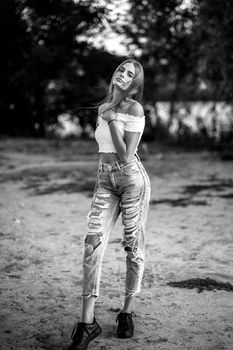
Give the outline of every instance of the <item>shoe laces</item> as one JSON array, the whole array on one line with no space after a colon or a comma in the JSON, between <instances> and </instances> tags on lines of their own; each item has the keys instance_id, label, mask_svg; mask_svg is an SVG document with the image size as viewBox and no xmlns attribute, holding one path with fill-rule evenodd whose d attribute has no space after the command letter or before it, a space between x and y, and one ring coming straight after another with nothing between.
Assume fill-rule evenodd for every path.
<instances>
[{"instance_id":1,"label":"shoe laces","mask_svg":"<svg viewBox=\"0 0 233 350\"><path fill-rule=\"evenodd\" d=\"M84 323L86 322L77 322L75 325L71 335L71 339L75 340L73 339L75 338L77 340L81 339L83 335L83 333L85 330L88 335L89 333L89 332L87 328L87 327L89 324ZM95 319L94 317L93 324L95 323Z\"/></svg>"}]
</instances>

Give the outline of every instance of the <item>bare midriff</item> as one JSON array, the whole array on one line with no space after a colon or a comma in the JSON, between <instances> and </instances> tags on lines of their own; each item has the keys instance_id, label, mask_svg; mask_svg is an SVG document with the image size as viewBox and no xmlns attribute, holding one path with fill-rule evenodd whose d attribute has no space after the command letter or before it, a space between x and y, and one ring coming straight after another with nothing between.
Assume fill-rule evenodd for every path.
<instances>
[{"instance_id":1,"label":"bare midriff","mask_svg":"<svg viewBox=\"0 0 233 350\"><path fill-rule=\"evenodd\" d=\"M106 163L110 163L114 162L118 160L120 160L120 159L117 153L100 153L100 158L101 162Z\"/></svg>"}]
</instances>

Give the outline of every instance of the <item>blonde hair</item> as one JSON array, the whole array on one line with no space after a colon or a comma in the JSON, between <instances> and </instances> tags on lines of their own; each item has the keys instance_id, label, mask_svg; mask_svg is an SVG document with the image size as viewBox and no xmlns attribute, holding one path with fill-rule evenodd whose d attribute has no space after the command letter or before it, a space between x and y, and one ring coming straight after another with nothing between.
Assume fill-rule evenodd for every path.
<instances>
[{"instance_id":1,"label":"blonde hair","mask_svg":"<svg viewBox=\"0 0 233 350\"><path fill-rule=\"evenodd\" d=\"M134 97L134 99L140 103L142 102L144 85L144 71L142 66L139 62L134 59L129 58L121 63L116 69L113 74L107 91L106 96L98 105L99 106L103 103L110 103L110 106L106 110L116 108L121 102L124 98L130 95ZM111 103L113 95L113 79L117 71L126 63L133 63L135 68L135 74L133 78L132 82L128 88L120 93L118 97L114 103Z\"/></svg>"}]
</instances>

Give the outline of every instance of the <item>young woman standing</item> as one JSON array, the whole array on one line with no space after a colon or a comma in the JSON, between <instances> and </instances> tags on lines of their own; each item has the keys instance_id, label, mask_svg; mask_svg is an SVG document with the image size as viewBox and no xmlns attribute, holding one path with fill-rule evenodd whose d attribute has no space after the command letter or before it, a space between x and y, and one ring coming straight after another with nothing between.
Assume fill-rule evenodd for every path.
<instances>
[{"instance_id":1,"label":"young woman standing","mask_svg":"<svg viewBox=\"0 0 233 350\"><path fill-rule=\"evenodd\" d=\"M149 178L136 152L145 126L145 118L143 108L141 104L144 82L143 68L139 62L133 59L128 59L119 65L112 76L106 101L99 107L97 125L95 137L98 144L100 157L96 184L90 211L88 215L88 230L85 241L83 264L83 298L82 321L76 324L72 334L73 341L69 348L71 350L82 350L87 349L89 343L101 333L101 329L94 316L94 308L96 300L99 295L99 289L102 261L111 231L121 211L122 221L124 230L122 244L126 253L126 273L124 306L117 318L118 322L117 333L118 338L128 338L134 335L134 326L131 312L134 298L140 291L144 267L145 247L145 227L150 197L150 183Z\"/></svg>"}]
</instances>

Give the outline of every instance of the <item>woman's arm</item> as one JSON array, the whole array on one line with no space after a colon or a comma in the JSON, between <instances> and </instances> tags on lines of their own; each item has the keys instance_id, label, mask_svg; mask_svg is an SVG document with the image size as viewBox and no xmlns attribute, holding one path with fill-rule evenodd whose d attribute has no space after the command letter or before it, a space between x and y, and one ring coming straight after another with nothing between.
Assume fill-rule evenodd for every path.
<instances>
[{"instance_id":1,"label":"woman's arm","mask_svg":"<svg viewBox=\"0 0 233 350\"><path fill-rule=\"evenodd\" d=\"M124 140L115 121L115 113L111 110L107 110L109 111L104 112L102 117L108 122L113 143L116 149L118 155L121 161L125 163L129 162L133 156L140 136L140 132L131 132L125 131L125 135ZM136 103L132 104L127 113L133 115L136 117L143 117L143 109L140 104L136 102Z\"/></svg>"}]
</instances>

